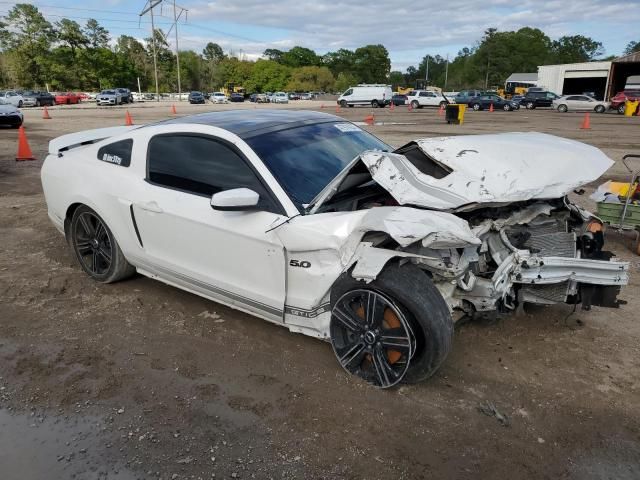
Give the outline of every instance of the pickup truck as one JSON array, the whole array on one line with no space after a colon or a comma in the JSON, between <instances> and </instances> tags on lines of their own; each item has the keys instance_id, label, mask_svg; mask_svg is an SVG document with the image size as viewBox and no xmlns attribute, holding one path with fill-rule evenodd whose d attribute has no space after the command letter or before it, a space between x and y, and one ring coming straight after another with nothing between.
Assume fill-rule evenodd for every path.
<instances>
[{"instance_id":1,"label":"pickup truck","mask_svg":"<svg viewBox=\"0 0 640 480\"><path fill-rule=\"evenodd\" d=\"M406 103L415 109L427 106L438 107L443 107L449 103L449 102L443 95L433 91L423 90L413 90L408 93Z\"/></svg>"}]
</instances>

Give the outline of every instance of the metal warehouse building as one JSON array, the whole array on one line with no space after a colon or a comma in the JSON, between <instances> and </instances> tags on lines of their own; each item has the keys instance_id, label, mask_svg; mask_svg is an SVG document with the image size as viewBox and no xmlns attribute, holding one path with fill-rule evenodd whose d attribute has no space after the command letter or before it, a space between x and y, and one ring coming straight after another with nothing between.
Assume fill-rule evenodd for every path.
<instances>
[{"instance_id":1,"label":"metal warehouse building","mask_svg":"<svg viewBox=\"0 0 640 480\"><path fill-rule=\"evenodd\" d=\"M538 66L538 74L537 85L555 93L563 95L574 94L593 93L597 99L609 99L617 93L627 88L640 88L640 51L629 55L617 58L612 61L603 61L556 65Z\"/></svg>"},{"instance_id":2,"label":"metal warehouse building","mask_svg":"<svg viewBox=\"0 0 640 480\"><path fill-rule=\"evenodd\" d=\"M612 65L612 61L603 61L599 62L590 62L569 64L538 66L538 85L545 88L550 91L561 95L570 94L580 94L588 92L593 92L596 98L602 99L609 94L609 76Z\"/></svg>"}]
</instances>

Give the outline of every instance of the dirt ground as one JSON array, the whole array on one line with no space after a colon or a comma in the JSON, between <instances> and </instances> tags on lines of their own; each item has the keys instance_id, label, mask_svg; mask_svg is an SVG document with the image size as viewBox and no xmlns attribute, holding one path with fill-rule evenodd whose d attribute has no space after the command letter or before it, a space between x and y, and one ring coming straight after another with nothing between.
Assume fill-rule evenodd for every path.
<instances>
[{"instance_id":1,"label":"dirt ground","mask_svg":"<svg viewBox=\"0 0 640 480\"><path fill-rule=\"evenodd\" d=\"M49 140L64 133L124 123L125 108L51 107L51 120L41 120L41 109L25 109L27 136L38 161L15 163L17 131L0 129L0 476L1 480L62 479L208 479L212 478L303 479L404 479L457 478L640 479L640 335L639 258L631 252L632 236L610 233L609 248L631 263L631 284L621 294L628 304L617 310L572 311L571 307L529 308L524 316L504 318L494 324L470 323L457 328L452 352L442 369L426 383L380 391L346 375L335 360L331 346L141 276L109 286L92 282L76 264L64 240L49 222L38 176ZM447 125L436 110L406 111L374 110L376 124L367 128L384 140L397 146L411 139L446 134L516 131L541 131L584 141L601 148L617 161L625 153L640 153L640 118L625 118L615 114L591 115L591 130L580 130L583 115L548 111L470 112L463 126ZM135 123L143 123L170 117L170 104L136 104L129 108ZM178 103L178 114L233 108L255 108L253 104L225 106L190 106ZM348 120L361 121L373 110L356 107L339 112ZM282 108L322 108L321 102L296 102ZM618 161L605 177L624 178L624 169ZM491 417L481 412L491 405L500 413ZM336 104L326 103L323 110L333 113ZM584 195L578 202L593 207Z\"/></svg>"}]
</instances>

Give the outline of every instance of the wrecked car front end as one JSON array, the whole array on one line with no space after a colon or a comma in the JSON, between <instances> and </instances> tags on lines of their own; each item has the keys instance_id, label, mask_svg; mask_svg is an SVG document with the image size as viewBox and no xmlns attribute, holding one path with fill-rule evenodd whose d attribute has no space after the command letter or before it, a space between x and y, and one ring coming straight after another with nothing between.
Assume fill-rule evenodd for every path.
<instances>
[{"instance_id":1,"label":"wrecked car front end","mask_svg":"<svg viewBox=\"0 0 640 480\"><path fill-rule=\"evenodd\" d=\"M376 151L365 152L320 193L309 209L314 213L378 207L380 217L376 224L367 225L366 216L357 229L360 245L347 265L354 278L367 281L374 280L390 259L397 258L417 265L428 273L452 311L470 315L512 311L526 303L551 304L558 303L581 304L585 310L593 305L616 308L622 302L616 298L622 285L628 284L629 263L615 260L604 248L603 224L598 218L570 202L567 193L597 178L613 164L600 150L582 143L543 134L509 134L432 138L413 142L391 153ZM394 221L385 213L391 205L401 205L393 210ZM439 214L437 220L424 214Z\"/></svg>"}]
</instances>

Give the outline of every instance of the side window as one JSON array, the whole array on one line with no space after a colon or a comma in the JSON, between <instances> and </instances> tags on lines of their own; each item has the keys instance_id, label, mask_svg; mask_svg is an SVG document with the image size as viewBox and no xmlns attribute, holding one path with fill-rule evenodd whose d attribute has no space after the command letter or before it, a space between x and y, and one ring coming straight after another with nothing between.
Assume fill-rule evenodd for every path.
<instances>
[{"instance_id":1,"label":"side window","mask_svg":"<svg viewBox=\"0 0 640 480\"><path fill-rule=\"evenodd\" d=\"M342 95L344 96L348 96L352 95L353 91L353 89L349 89Z\"/></svg>"},{"instance_id":2,"label":"side window","mask_svg":"<svg viewBox=\"0 0 640 480\"><path fill-rule=\"evenodd\" d=\"M429 96L428 93L429 92L420 92L419 96L422 97L427 97Z\"/></svg>"},{"instance_id":3,"label":"side window","mask_svg":"<svg viewBox=\"0 0 640 480\"><path fill-rule=\"evenodd\" d=\"M102 147L98 150L97 158L102 161L124 167L130 167L133 139L125 139L127 140L118 141Z\"/></svg>"},{"instance_id":4,"label":"side window","mask_svg":"<svg viewBox=\"0 0 640 480\"><path fill-rule=\"evenodd\" d=\"M223 143L210 138L184 134L154 136L149 142L147 162L147 176L149 181L155 184L195 194L209 197L218 192L231 189L244 187L256 191L260 196L259 207L264 210L276 212L277 210L271 196L256 174L240 155L230 147Z\"/></svg>"}]
</instances>

